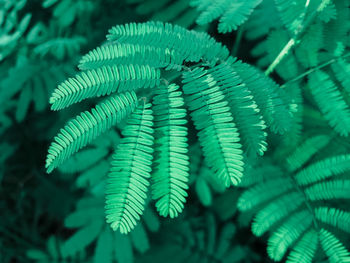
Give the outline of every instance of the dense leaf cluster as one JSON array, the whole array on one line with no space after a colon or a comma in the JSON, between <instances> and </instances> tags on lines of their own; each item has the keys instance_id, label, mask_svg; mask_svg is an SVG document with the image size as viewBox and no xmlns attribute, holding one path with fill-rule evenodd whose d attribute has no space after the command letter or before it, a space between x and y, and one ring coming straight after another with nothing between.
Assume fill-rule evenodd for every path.
<instances>
[{"instance_id":1,"label":"dense leaf cluster","mask_svg":"<svg viewBox=\"0 0 350 263\"><path fill-rule=\"evenodd\" d=\"M346 0L158 0L18 0L0 0L0 212L0 262L91 262L95 263L164 262L286 262L350 262L350 157L349 153L350 113L350 63L349 58L350 36L350 2Z\"/></svg>"}]
</instances>

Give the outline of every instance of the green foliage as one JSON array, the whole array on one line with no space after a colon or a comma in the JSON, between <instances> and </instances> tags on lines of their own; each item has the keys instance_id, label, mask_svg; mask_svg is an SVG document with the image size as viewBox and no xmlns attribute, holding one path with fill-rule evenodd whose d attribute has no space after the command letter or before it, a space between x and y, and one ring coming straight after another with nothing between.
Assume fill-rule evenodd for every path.
<instances>
[{"instance_id":1,"label":"green foliage","mask_svg":"<svg viewBox=\"0 0 350 263\"><path fill-rule=\"evenodd\" d=\"M21 37L27 29L31 19L31 14L27 13L23 17L19 17L19 13L23 8L26 3L26 0L16 1L0 1L0 27L1 31L0 36L1 39L0 44L1 49L0 56L0 61L2 61L13 52L14 52L17 47L19 41Z\"/></svg>"},{"instance_id":2,"label":"green foliage","mask_svg":"<svg viewBox=\"0 0 350 263\"><path fill-rule=\"evenodd\" d=\"M105 223L103 205L103 195L97 192L97 195L89 196L80 200L75 211L67 216L65 220L65 227L78 230L62 244L62 255L66 257L71 257L75 255L83 253L91 245L94 247L93 252L92 262L119 262L133 262L136 253L144 253L149 249L150 243L145 226L152 231L159 229L152 229L152 224L159 225L156 217L149 215L152 211L145 212L145 219L144 224L139 224L132 233L128 236L123 235L118 232L113 232ZM155 219L155 222L148 222Z\"/></svg>"},{"instance_id":3,"label":"green foliage","mask_svg":"<svg viewBox=\"0 0 350 263\"><path fill-rule=\"evenodd\" d=\"M100 135L110 129L114 125L126 117L137 105L137 99L134 92L125 92L127 93L113 96L98 104L91 111L85 111L69 122L66 125L55 138L55 142L50 146L46 162L47 171L50 172L73 154L78 151Z\"/></svg>"},{"instance_id":4,"label":"green foliage","mask_svg":"<svg viewBox=\"0 0 350 263\"><path fill-rule=\"evenodd\" d=\"M159 88L156 93L153 99L153 109L155 113L155 142L160 145L156 149L156 158L154 172L152 176L152 195L154 200L157 200L156 205L158 212L163 216L175 217L183 210L188 187L188 175L189 165L187 151L187 127L184 125L187 123L186 116L186 111L183 107L184 101L181 96L182 94L177 85L174 84L167 87Z\"/></svg>"},{"instance_id":5,"label":"green foliage","mask_svg":"<svg viewBox=\"0 0 350 263\"><path fill-rule=\"evenodd\" d=\"M86 254L82 253L76 256L67 256L63 251L64 249L62 243L53 236L52 236L48 238L48 239L45 250L35 249L31 249L26 252L27 257L33 262L42 262L40 263L49 262L55 263L64 262L80 262L84 260L86 260Z\"/></svg>"},{"instance_id":6,"label":"green foliage","mask_svg":"<svg viewBox=\"0 0 350 263\"><path fill-rule=\"evenodd\" d=\"M107 222L110 223L113 230L120 229L120 233L128 233L133 229L143 212L146 196L147 188L149 185L148 179L150 178L151 167L153 158L153 149L154 137L153 120L151 104L141 104L132 114L128 120L126 126L123 130L123 138L114 153L110 171L108 177L106 192L106 206Z\"/></svg>"},{"instance_id":7,"label":"green foliage","mask_svg":"<svg viewBox=\"0 0 350 263\"><path fill-rule=\"evenodd\" d=\"M267 248L268 255L274 260L279 261L286 255L288 250L292 249L286 262L311 262L315 256L317 248L320 245L330 262L345 262L349 260L350 255L339 238L345 238L333 229L338 229L348 233L350 220L349 213L345 210L347 206L339 207L333 207L335 200L343 200L348 202L349 197L348 192L350 186L348 176L349 169L349 154L332 156L316 161L311 161L315 154L327 145L330 141L327 136L319 135L308 139L299 146L287 159L287 164L283 173L267 178L261 179L250 186L238 200L238 207L240 211L245 212L251 211L255 214L252 225L252 232L259 237L269 231L269 236Z\"/></svg>"},{"instance_id":8,"label":"green foliage","mask_svg":"<svg viewBox=\"0 0 350 263\"><path fill-rule=\"evenodd\" d=\"M191 26L195 21L195 20L198 15L195 9L189 8L190 0L181 0L177 1L165 0L156 1L150 0L124 0L133 8L135 8L135 12L141 16L141 17L146 16L149 20L167 22L171 22L177 25L182 26L187 28Z\"/></svg>"},{"instance_id":9,"label":"green foliage","mask_svg":"<svg viewBox=\"0 0 350 263\"><path fill-rule=\"evenodd\" d=\"M216 19L219 19L218 31L222 33L226 33L235 30L246 21L253 11L262 1L260 0L237 1L225 0L217 0L213 1L203 0L192 0L190 4L198 9L201 12L196 21L200 25L209 23Z\"/></svg>"},{"instance_id":10,"label":"green foliage","mask_svg":"<svg viewBox=\"0 0 350 263\"><path fill-rule=\"evenodd\" d=\"M275 261L298 262L350 262L349 159L349 31L350 4L348 0L213 0L122 0L0 0L0 212L0 261L5 263L20 262L92 262L97 263L168 262L226 262L261 263ZM55 169L55 176L46 175ZM45 167L45 153L49 147Z\"/></svg>"},{"instance_id":11,"label":"green foliage","mask_svg":"<svg viewBox=\"0 0 350 263\"><path fill-rule=\"evenodd\" d=\"M272 63L279 54L283 54L283 60L276 62L276 72L286 83L287 89L290 83L299 81L296 85L304 85L299 80L306 76L306 94L311 97L312 102L320 111L331 127L342 136L348 136L349 132L349 112L347 88L348 71L347 52L349 45L347 34L349 29L346 22L340 25L341 21L348 21L350 14L348 1L338 0L333 2L329 1L295 1L275 0L275 6L276 13L271 15L279 15L273 19L276 23L270 23L271 18L265 23L258 24L257 20L262 18L253 15L247 23L250 33L250 37L255 38L267 34L267 40L259 43L251 53L259 58L258 66L265 67ZM253 33L258 30L262 33ZM289 48L294 49L289 52ZM286 46L288 49L283 50Z\"/></svg>"},{"instance_id":12,"label":"green foliage","mask_svg":"<svg viewBox=\"0 0 350 263\"><path fill-rule=\"evenodd\" d=\"M160 215L174 217L182 211L186 196L188 163L186 136L186 110L177 108L184 105L184 100L180 91L174 92L175 84L164 86L161 82L169 83L168 79L162 78L160 68L173 69L169 66L172 60L160 56L152 57L153 67L142 64L152 60L148 51L166 55L174 54L179 64L176 69L183 69L182 77L184 85L182 87L192 120L198 132L199 141L203 151L207 165L212 169L218 181L227 187L239 183L243 174L243 154L240 133L243 137L251 154L263 154L267 147L264 118L274 131L282 133L289 129L291 114L283 102L284 94L278 85L251 66L231 58L227 59L228 51L208 35L168 24L149 22L137 24L133 23L114 27L109 30L108 45L113 46L118 41L117 46L107 48L97 48L81 59L80 68L84 69L93 68L61 84L54 92L50 100L53 109L60 109L89 98L114 94L91 110L81 114L67 124L55 138L49 149L46 165L47 171L50 172L79 150L123 119L128 119L123 132L124 137L118 146L112 161L109 183L106 191L107 201L107 221L111 223L113 229L126 233L133 229L142 212L150 176L153 182L153 199L158 200L156 205ZM156 171L153 177L152 168L153 152L156 152ZM140 102L136 112L137 96L147 104L143 106ZM201 63L189 69L185 63ZM155 115L156 129L155 138L152 122ZM153 105L148 103L153 96ZM123 62L132 64L123 66ZM259 107L263 108L261 116ZM237 115L237 123L233 122ZM207 71L204 66L210 67ZM132 112L131 117L126 117Z\"/></svg>"},{"instance_id":13,"label":"green foliage","mask_svg":"<svg viewBox=\"0 0 350 263\"><path fill-rule=\"evenodd\" d=\"M162 262L165 258L170 262L249 262L260 259L257 255L236 242L235 238L236 234L236 226L230 222L221 222L221 228L214 227L217 223L217 219L213 213L205 213L202 217L186 218L185 219L170 225L163 229L163 243L159 245L159 249L152 249L141 258L141 262Z\"/></svg>"}]
</instances>

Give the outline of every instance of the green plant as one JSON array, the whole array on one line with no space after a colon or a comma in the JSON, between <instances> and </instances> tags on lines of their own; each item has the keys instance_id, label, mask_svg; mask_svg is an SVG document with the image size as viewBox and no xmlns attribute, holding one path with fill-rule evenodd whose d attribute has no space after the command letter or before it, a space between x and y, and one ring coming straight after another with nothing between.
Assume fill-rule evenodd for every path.
<instances>
[{"instance_id":1,"label":"green plant","mask_svg":"<svg viewBox=\"0 0 350 263\"><path fill-rule=\"evenodd\" d=\"M252 180L247 179L248 189L244 191L238 201L238 207L240 211L255 214L252 225L252 231L257 237L269 232L267 251L269 256L276 261L280 261L287 254L288 249L292 249L287 258L287 262L312 262L315 257L321 257L316 252L320 246L330 262L346 262L350 260L350 254L339 238L348 241L347 237L340 233L339 230L349 233L350 218L347 210L349 195L350 182L348 178L350 155L344 154L318 159L314 156L331 142L331 138L325 135L316 135L306 140L287 157L282 172L266 173L264 177L257 177ZM335 202L342 199L342 203Z\"/></svg>"},{"instance_id":2,"label":"green plant","mask_svg":"<svg viewBox=\"0 0 350 263\"><path fill-rule=\"evenodd\" d=\"M235 30L240 26L246 21L253 11L263 0L234 1L228 0L217 0L213 1L205 0L191 0L190 5L197 8L200 13L196 21L200 25L206 24L211 22L214 20L219 18L218 31L221 33L226 33Z\"/></svg>"},{"instance_id":3,"label":"green plant","mask_svg":"<svg viewBox=\"0 0 350 263\"><path fill-rule=\"evenodd\" d=\"M253 14L251 19L246 24L247 36L253 40L265 35L267 39L262 41L253 49L252 54L259 57L258 64L262 68L267 67L266 74L270 74L274 71L282 78L284 83L282 87L287 89L292 85L296 85L302 88L311 108L317 107L331 127L342 136L348 136L350 129L350 111L348 103L349 77L349 63L346 59L350 56L347 51L349 47L348 36L348 21L350 17L349 2L341 0L333 1L294 1L276 0L274 5L271 1L264 1L260 8ZM264 21L260 15L269 14Z\"/></svg>"},{"instance_id":4,"label":"green plant","mask_svg":"<svg viewBox=\"0 0 350 263\"><path fill-rule=\"evenodd\" d=\"M88 98L110 95L107 99L101 102L90 111L85 111L69 122L58 134L49 149L45 168L50 172L79 150L113 126L125 119L127 123L123 129L123 137L117 147L111 163L107 189L107 221L111 223L114 230L119 229L123 233L129 232L136 224L142 212L150 177L152 184L152 195L160 215L174 217L182 210L186 195L188 171L186 112L185 104L189 109L191 118L197 130L200 143L207 163L217 177L226 187L239 184L243 170L243 158L242 143L247 154L262 154L266 149L266 141L265 122L274 131L282 133L288 130L292 116L286 103L284 94L277 84L253 67L229 57L227 49L207 35L168 24L150 22L139 24L131 24L113 27L107 37L109 43L95 49L82 58L79 67L86 71L62 83L53 93L50 102L54 110L61 109ZM177 85L179 76L182 76L182 89ZM155 170L152 172L152 162Z\"/></svg>"},{"instance_id":5,"label":"green plant","mask_svg":"<svg viewBox=\"0 0 350 263\"><path fill-rule=\"evenodd\" d=\"M141 262L161 262L166 258L171 262L223 262L259 262L260 257L241 243L237 243L241 240L235 238L237 235L237 227L231 222L223 222L218 220L214 213L208 212L203 215L188 214L181 218L178 218L166 225L159 234L158 241L162 240L161 243L157 244L157 248L151 249L143 256L140 259ZM219 222L221 227L212 227L218 225Z\"/></svg>"},{"instance_id":6,"label":"green plant","mask_svg":"<svg viewBox=\"0 0 350 263\"><path fill-rule=\"evenodd\" d=\"M324 263L349 261L349 130L349 61L350 5L348 0L156 0L0 0L0 212L0 262L57 262L129 263L136 262L224 262L259 263L275 261ZM124 25L113 27L105 40L105 32L115 24ZM43 166L48 146L47 167ZM55 170L55 176L50 176L45 172ZM106 213L112 229L105 221Z\"/></svg>"}]
</instances>

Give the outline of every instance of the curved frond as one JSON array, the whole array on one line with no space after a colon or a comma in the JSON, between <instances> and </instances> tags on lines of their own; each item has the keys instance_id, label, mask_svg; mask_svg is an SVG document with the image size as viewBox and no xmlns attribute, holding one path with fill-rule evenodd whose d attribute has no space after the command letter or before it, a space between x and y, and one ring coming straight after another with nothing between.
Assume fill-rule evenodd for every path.
<instances>
[{"instance_id":1,"label":"curved frond","mask_svg":"<svg viewBox=\"0 0 350 263\"><path fill-rule=\"evenodd\" d=\"M187 96L186 101L191 112L191 116L198 132L199 140L203 150L208 166L212 168L216 175L228 188L231 184L236 185L241 181L243 166L243 159L239 135L230 110L228 103L212 75L202 68L196 68L195 70L183 74L184 92Z\"/></svg>"},{"instance_id":2,"label":"curved frond","mask_svg":"<svg viewBox=\"0 0 350 263\"><path fill-rule=\"evenodd\" d=\"M283 196L272 202L264 208L258 212L256 216L252 225L252 231L256 236L260 236L270 229L272 225L276 223L290 214L294 211L304 202L304 198L302 194L298 192L293 192ZM290 202L291 199L294 202Z\"/></svg>"},{"instance_id":3,"label":"curved frond","mask_svg":"<svg viewBox=\"0 0 350 263\"><path fill-rule=\"evenodd\" d=\"M350 212L345 211L335 208L323 207L319 207L315 209L315 216L319 221L330 225L336 228L338 228L348 233L350 233Z\"/></svg>"},{"instance_id":4,"label":"curved frond","mask_svg":"<svg viewBox=\"0 0 350 263\"><path fill-rule=\"evenodd\" d=\"M111 163L111 168L108 176L106 190L106 213L107 223L110 223L113 230L118 230L122 233L128 233L134 228L143 212L145 204L146 194L149 184L150 174L152 170L153 150L152 146L154 142L153 131L153 120L151 104L139 105L127 121L127 124L122 133L124 136L113 155L113 159Z\"/></svg>"},{"instance_id":5,"label":"curved frond","mask_svg":"<svg viewBox=\"0 0 350 263\"><path fill-rule=\"evenodd\" d=\"M280 227L274 232L272 234L268 241L267 251L269 255L273 260L280 261L283 257L288 249L301 235L307 228L309 228L312 223L312 218L307 210L303 210L295 214L292 214L290 218Z\"/></svg>"},{"instance_id":6,"label":"curved frond","mask_svg":"<svg viewBox=\"0 0 350 263\"><path fill-rule=\"evenodd\" d=\"M338 156L334 156L317 162L310 165L296 174L295 178L300 185L305 185L321 181L332 176L338 175L350 170L350 155L340 155Z\"/></svg>"},{"instance_id":7,"label":"curved frond","mask_svg":"<svg viewBox=\"0 0 350 263\"><path fill-rule=\"evenodd\" d=\"M349 95L350 93L350 65L346 60L342 59L337 59L339 60L335 63L331 63L333 64L331 66L335 76L337 79L342 85Z\"/></svg>"},{"instance_id":8,"label":"curved frond","mask_svg":"<svg viewBox=\"0 0 350 263\"><path fill-rule=\"evenodd\" d=\"M292 121L292 115L287 106L287 101L282 100L285 97L284 92L274 81L267 77L261 72L257 69L247 64L240 61L238 61L232 65L234 69L250 91L254 98L259 108L262 112L264 119L271 129L279 133L283 133L290 129Z\"/></svg>"},{"instance_id":9,"label":"curved frond","mask_svg":"<svg viewBox=\"0 0 350 263\"><path fill-rule=\"evenodd\" d=\"M350 254L341 242L331 233L324 229L321 229L319 233L319 237L321 245L323 249L328 257L330 263L345 262L350 262Z\"/></svg>"},{"instance_id":10,"label":"curved frond","mask_svg":"<svg viewBox=\"0 0 350 263\"><path fill-rule=\"evenodd\" d=\"M263 0L247 0L245 1L233 1L226 9L219 21L218 30L222 33L226 33L235 30L246 21L253 11L256 6L260 4Z\"/></svg>"},{"instance_id":11,"label":"curved frond","mask_svg":"<svg viewBox=\"0 0 350 263\"><path fill-rule=\"evenodd\" d=\"M339 134L343 136L347 136L350 132L350 110L348 106L345 102L343 96L337 88L335 84L330 78L328 74L320 70L315 71L309 75L309 84L311 92L320 110L324 115L325 119L329 122L330 126L334 128Z\"/></svg>"},{"instance_id":12,"label":"curved frond","mask_svg":"<svg viewBox=\"0 0 350 263\"><path fill-rule=\"evenodd\" d=\"M171 49L176 51L181 57L183 61L197 62L202 58L212 63L220 59L226 59L229 54L228 50L204 32L191 31L176 25L174 26L168 23L156 22L147 22L143 23L131 23L123 25L118 25L109 30L109 35L106 36L109 41L115 41L119 43L139 44Z\"/></svg>"},{"instance_id":13,"label":"curved frond","mask_svg":"<svg viewBox=\"0 0 350 263\"><path fill-rule=\"evenodd\" d=\"M349 198L350 186L350 180L333 180L331 181L318 183L305 189L305 193L309 199L313 201L320 200L342 199L347 199Z\"/></svg>"},{"instance_id":14,"label":"curved frond","mask_svg":"<svg viewBox=\"0 0 350 263\"><path fill-rule=\"evenodd\" d=\"M212 1L208 0L192 0L190 3L191 6L195 7L201 12L196 20L197 24L202 25L210 23L215 20L221 17L227 8L231 1L232 0L216 0Z\"/></svg>"},{"instance_id":15,"label":"curved frond","mask_svg":"<svg viewBox=\"0 0 350 263\"><path fill-rule=\"evenodd\" d=\"M54 110L59 110L88 98L104 96L116 92L121 92L135 90L142 88L154 87L160 83L160 70L144 65L118 65L116 66L104 66L95 70L91 70L81 73L74 78L70 78L58 86L54 91L50 99L51 109Z\"/></svg>"},{"instance_id":16,"label":"curved frond","mask_svg":"<svg viewBox=\"0 0 350 263\"><path fill-rule=\"evenodd\" d=\"M312 263L312 261L316 252L318 245L318 235L316 231L312 229L308 230L296 244L293 249L288 256L286 263Z\"/></svg>"},{"instance_id":17,"label":"curved frond","mask_svg":"<svg viewBox=\"0 0 350 263\"><path fill-rule=\"evenodd\" d=\"M305 17L307 9L307 6L304 1L292 0L275 0L276 7L278 11L280 18L283 23L283 24L290 32L292 34L296 33L297 30L299 30Z\"/></svg>"},{"instance_id":18,"label":"curved frond","mask_svg":"<svg viewBox=\"0 0 350 263\"><path fill-rule=\"evenodd\" d=\"M265 131L266 126L261 114L258 106L254 100L254 98L247 86L242 81L238 75L233 69L231 65L234 61L234 58L229 58L226 62L222 63L208 71L214 77L228 101L233 116L237 125L237 127L242 139L243 145L248 155L253 154L263 155L263 154L267 149L267 145L266 138L267 134Z\"/></svg>"},{"instance_id":19,"label":"curved frond","mask_svg":"<svg viewBox=\"0 0 350 263\"><path fill-rule=\"evenodd\" d=\"M181 57L177 52L168 48L163 48L145 45L117 43L118 44L107 44L96 48L81 58L78 66L80 70L84 70L95 69L104 66L109 66L117 64L149 65L149 66L157 68L175 69L177 70L181 69L182 62Z\"/></svg>"},{"instance_id":20,"label":"curved frond","mask_svg":"<svg viewBox=\"0 0 350 263\"><path fill-rule=\"evenodd\" d=\"M311 263L317 256L319 234L322 227L332 230L336 233L340 231L350 233L350 212L333 206L340 200L345 208L350 197L350 181L347 174L341 175L348 170L348 155L336 156L313 162L311 158L318 160L314 153L320 150L321 145L328 144L330 140L329 136L318 135L305 140L287 160L284 166L285 171L278 173L270 173L264 177L258 176L259 180L254 184L248 185L249 189L245 190L238 200L238 209L254 217L251 230L256 236L260 236L269 231L268 251L269 257L276 261L281 261L288 254L288 250L291 249L286 262L307 262ZM255 165L267 173L272 165L259 163ZM248 169L248 176L255 176L256 171L253 167ZM299 167L304 167L301 171Z\"/></svg>"},{"instance_id":21,"label":"curved frond","mask_svg":"<svg viewBox=\"0 0 350 263\"><path fill-rule=\"evenodd\" d=\"M259 5L263 0L249 0L243 1L221 0L216 0L212 1L208 0L192 0L190 3L191 6L196 7L200 14L196 21L200 25L202 25L210 23L214 20L219 19L218 30L221 33L226 33L235 30L246 21L253 11L255 7Z\"/></svg>"},{"instance_id":22,"label":"curved frond","mask_svg":"<svg viewBox=\"0 0 350 263\"><path fill-rule=\"evenodd\" d=\"M155 170L152 175L152 196L156 201L156 206L160 215L165 216L176 217L183 210L187 195L189 163L187 139L187 127L183 125L187 124L186 115L186 111L183 107L185 102L182 97L182 93L177 85L172 84L166 87L159 87L155 92L155 96L153 99L153 105L155 128Z\"/></svg>"},{"instance_id":23,"label":"curved frond","mask_svg":"<svg viewBox=\"0 0 350 263\"><path fill-rule=\"evenodd\" d=\"M309 159L321 149L327 145L330 141L330 137L325 135L318 135L308 139L298 146L294 152L289 156L288 157L286 161L287 161L288 170L292 172L297 170L303 166ZM300 184L302 179L298 180L298 174L296 177Z\"/></svg>"},{"instance_id":24,"label":"curved frond","mask_svg":"<svg viewBox=\"0 0 350 263\"><path fill-rule=\"evenodd\" d=\"M46 167L48 174L57 167L73 154L85 146L100 135L110 129L114 125L126 117L129 113L133 111L137 104L137 98L135 92L127 93L112 96L100 103L90 111L85 111L72 120L67 123L54 138L54 142L50 145L46 161Z\"/></svg>"}]
</instances>

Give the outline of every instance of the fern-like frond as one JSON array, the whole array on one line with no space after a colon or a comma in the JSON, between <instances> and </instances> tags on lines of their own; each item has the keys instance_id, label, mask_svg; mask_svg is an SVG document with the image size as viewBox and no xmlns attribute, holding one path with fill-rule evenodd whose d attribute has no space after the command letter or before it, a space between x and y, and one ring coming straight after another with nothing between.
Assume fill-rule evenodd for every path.
<instances>
[{"instance_id":1,"label":"fern-like frond","mask_svg":"<svg viewBox=\"0 0 350 263\"><path fill-rule=\"evenodd\" d=\"M84 147L93 140L126 117L137 105L137 98L135 92L126 92L125 94L121 94L109 97L109 98L92 109L91 112L85 111L69 122L60 131L57 135L49 148L46 163L47 172L50 172L79 150Z\"/></svg>"},{"instance_id":2,"label":"fern-like frond","mask_svg":"<svg viewBox=\"0 0 350 263\"><path fill-rule=\"evenodd\" d=\"M191 31L178 26L172 26L171 24L158 22L148 22L144 23L132 23L124 25L118 25L109 30L109 35L106 36L109 41L115 41L119 43L139 44L159 47L164 48L168 48L177 52L183 61L197 62L202 58L212 63L220 59L226 59L229 53L227 49L217 42L206 33L202 32Z\"/></svg>"},{"instance_id":3,"label":"fern-like frond","mask_svg":"<svg viewBox=\"0 0 350 263\"><path fill-rule=\"evenodd\" d=\"M334 180L326 182L322 182L311 186L305 189L305 193L308 198L313 201L322 200L343 199L348 199L349 197L350 185L350 180L342 180L338 179L340 180Z\"/></svg>"},{"instance_id":4,"label":"fern-like frond","mask_svg":"<svg viewBox=\"0 0 350 263\"><path fill-rule=\"evenodd\" d=\"M283 133L290 129L292 116L285 101L283 99L285 95L283 90L279 88L279 87L274 81L267 77L261 72L257 69L247 64L240 61L238 61L232 65L234 69L238 74L239 76L247 86L254 98L264 117L264 119L271 129L279 133Z\"/></svg>"},{"instance_id":5,"label":"fern-like frond","mask_svg":"<svg viewBox=\"0 0 350 263\"><path fill-rule=\"evenodd\" d=\"M334 128L340 135L347 136L350 132L350 110L348 106L345 102L342 95L337 88L334 82L330 78L328 74L320 70L314 72L309 75L309 84L311 92L320 110L324 115L330 126Z\"/></svg>"},{"instance_id":6,"label":"fern-like frond","mask_svg":"<svg viewBox=\"0 0 350 263\"><path fill-rule=\"evenodd\" d=\"M197 8L197 10L201 12L196 21L200 25L208 24L214 20L219 19L218 30L221 33L226 33L235 30L246 21L253 11L263 0L249 0L245 1L229 0L216 0L212 1L206 0L194 0L190 2L190 5Z\"/></svg>"},{"instance_id":7,"label":"fern-like frond","mask_svg":"<svg viewBox=\"0 0 350 263\"><path fill-rule=\"evenodd\" d=\"M332 176L338 175L350 170L350 155L338 155L340 156L335 156L322 160L318 162L314 163L296 174L295 178L300 185L305 185L321 181Z\"/></svg>"},{"instance_id":8,"label":"fern-like frond","mask_svg":"<svg viewBox=\"0 0 350 263\"><path fill-rule=\"evenodd\" d=\"M346 60L342 59L338 59L337 62L332 64L331 66L336 78L342 85L349 95L350 93L350 65Z\"/></svg>"},{"instance_id":9,"label":"fern-like frond","mask_svg":"<svg viewBox=\"0 0 350 263\"><path fill-rule=\"evenodd\" d=\"M328 257L330 263L345 262L349 262L350 260L350 254L349 252L344 246L333 234L328 231L324 229L321 229L319 233L319 237L321 245L323 249Z\"/></svg>"},{"instance_id":10,"label":"fern-like frond","mask_svg":"<svg viewBox=\"0 0 350 263\"><path fill-rule=\"evenodd\" d=\"M133 91L142 88L154 87L160 83L160 70L148 66L140 65L142 66L134 65L119 65L117 66L104 66L95 70L91 70L81 73L74 78L71 78L60 84L53 93L50 99L50 103L52 104L51 109L55 110L59 110L88 98L104 96L117 92Z\"/></svg>"},{"instance_id":11,"label":"fern-like frond","mask_svg":"<svg viewBox=\"0 0 350 263\"><path fill-rule=\"evenodd\" d=\"M288 156L287 160L288 170L292 172L297 170L303 166L307 161L321 149L327 145L330 141L330 140L329 136L323 135L320 135L309 138L300 145L298 147L292 154ZM297 178L299 177L297 174L296 178L300 184L302 180L306 180L300 176L300 180Z\"/></svg>"},{"instance_id":12,"label":"fern-like frond","mask_svg":"<svg viewBox=\"0 0 350 263\"><path fill-rule=\"evenodd\" d=\"M106 212L107 222L110 223L113 230L118 230L122 233L128 233L134 228L143 212L145 204L146 194L149 184L150 174L152 170L153 150L154 137L153 136L153 120L151 104L139 105L127 121L127 124L122 133L124 136L113 155L113 159L111 163L111 168L108 175L106 191Z\"/></svg>"},{"instance_id":13,"label":"fern-like frond","mask_svg":"<svg viewBox=\"0 0 350 263\"><path fill-rule=\"evenodd\" d=\"M348 175L350 159L348 155L339 155L319 160L316 155L325 144L329 144L330 140L329 136L317 135L305 140L294 152L289 155L284 166L285 171L261 179L244 191L238 201L238 209L243 212L255 214L252 225L252 231L256 236L260 236L269 231L269 237L267 249L269 257L276 261L281 261L291 248L286 262L293 263L305 262L309 263L313 262L320 243L323 250L329 258L329 262L347 262L347 258L350 254L334 235L341 231L350 233L350 212L334 206L335 202L341 200L345 207L350 198L350 182Z\"/></svg>"},{"instance_id":14,"label":"fern-like frond","mask_svg":"<svg viewBox=\"0 0 350 263\"><path fill-rule=\"evenodd\" d=\"M197 68L191 72L187 72L183 74L184 92L187 96L187 103L191 112L191 116L197 129L200 142L208 165L213 168L218 179L222 180L227 187L232 184L237 185L241 180L243 168L243 160L239 134L235 125L227 100L214 79L211 74L201 68Z\"/></svg>"},{"instance_id":15,"label":"fern-like frond","mask_svg":"<svg viewBox=\"0 0 350 263\"><path fill-rule=\"evenodd\" d=\"M257 69L229 56L229 50L204 32L198 32L162 22L147 22L118 25L110 29L106 43L85 55L80 62L80 69L84 71L73 78L68 79L56 88L50 100L53 110L59 110L86 99L108 95L107 99L90 112L83 113L71 121L58 133L49 149L46 166L50 172L98 136L134 112L138 104L137 96L141 97L145 104L152 103L151 107L155 117L155 138L146 132L152 128L136 119L141 115L140 108L128 121L124 132L125 136L117 147L112 164L112 176L107 193L107 221L111 224L113 229L126 233L133 229L142 213L148 182L146 178L151 177L153 199L160 215L174 217L182 212L187 195L188 183L194 183L203 205L209 205L213 199L213 193L222 193L226 187L239 184L243 175L244 159L263 154L267 149L267 134L265 130L268 124L273 131L283 133L291 127L293 102L279 86ZM189 164L187 149L187 137L193 138L197 135L203 151L205 169L198 169L193 178L199 182L188 182ZM80 178L78 185L93 184L103 176L93 176L97 169L106 170L106 160L100 162L93 158L94 165ZM195 127L194 134L187 134L187 115L185 104ZM183 85L179 87L172 83L179 83L181 76ZM109 152L109 148L103 147L102 153ZM118 169L122 182L117 183L118 174ZM251 206L258 204L255 199ZM258 1L249 1L249 5Z\"/></svg>"},{"instance_id":16,"label":"fern-like frond","mask_svg":"<svg viewBox=\"0 0 350 263\"><path fill-rule=\"evenodd\" d=\"M257 236L261 236L267 231L276 223L280 220L283 219L297 209L303 203L304 199L303 195L297 192L293 192L284 195L275 201L268 204L268 205L258 212L256 216L252 225L252 232ZM294 202L290 202L291 199Z\"/></svg>"},{"instance_id":17,"label":"fern-like frond","mask_svg":"<svg viewBox=\"0 0 350 263\"><path fill-rule=\"evenodd\" d=\"M283 23L284 26L289 30L291 34L295 34L300 28L305 18L308 6L304 1L292 0L275 0L275 2L280 18Z\"/></svg>"},{"instance_id":18,"label":"fern-like frond","mask_svg":"<svg viewBox=\"0 0 350 263\"><path fill-rule=\"evenodd\" d=\"M263 1L261 0L248 0L246 1L234 1L226 8L225 12L220 19L219 22L218 28L219 32L224 33L230 32L234 30L235 30L246 21L256 7L258 5Z\"/></svg>"},{"instance_id":19,"label":"fern-like frond","mask_svg":"<svg viewBox=\"0 0 350 263\"><path fill-rule=\"evenodd\" d=\"M325 49L332 53L336 50L339 44L339 40L341 41L345 39L348 32L348 24L343 21L348 21L350 17L349 2L345 0L339 0L337 1L330 1L329 0L330 4L334 4L336 8L335 13L336 19L332 19L332 20L324 24L324 28L325 40L324 38Z\"/></svg>"},{"instance_id":20,"label":"fern-like frond","mask_svg":"<svg viewBox=\"0 0 350 263\"><path fill-rule=\"evenodd\" d=\"M182 60L180 55L175 51L168 48L163 48L152 46L133 44L120 44L107 44L96 48L84 56L82 58L79 63L79 69L84 70L98 68L104 66L119 64L147 65L158 68L174 69L178 70L181 69Z\"/></svg>"},{"instance_id":21,"label":"fern-like frond","mask_svg":"<svg viewBox=\"0 0 350 263\"><path fill-rule=\"evenodd\" d=\"M199 25L202 25L210 23L215 20L221 17L222 16L229 5L231 1L229 0L216 0L212 1L206 0L192 0L190 3L191 6L195 7L201 12L198 17L196 21Z\"/></svg>"},{"instance_id":22,"label":"fern-like frond","mask_svg":"<svg viewBox=\"0 0 350 263\"><path fill-rule=\"evenodd\" d=\"M323 207L319 207L315 209L315 218L319 220L319 221L330 225L336 228L338 228L348 233L350 233L350 212L345 211L335 208Z\"/></svg>"},{"instance_id":23,"label":"fern-like frond","mask_svg":"<svg viewBox=\"0 0 350 263\"><path fill-rule=\"evenodd\" d=\"M310 216L310 212L306 210L301 210L303 211L298 212L291 217L281 226L272 234L268 241L268 247L267 251L269 255L273 260L280 261L283 257L288 249L299 237L307 228L309 228L312 223L312 217Z\"/></svg>"},{"instance_id":24,"label":"fern-like frond","mask_svg":"<svg viewBox=\"0 0 350 263\"><path fill-rule=\"evenodd\" d=\"M182 93L177 85L173 84L166 87L162 86L155 91L155 96L153 99L153 105L155 128L155 170L152 175L152 196L156 201L156 206L160 215L164 216L177 217L179 213L183 210L187 195L189 163L187 139L187 127L183 125L187 124L186 115L186 111L183 107L185 102L182 97Z\"/></svg>"},{"instance_id":25,"label":"fern-like frond","mask_svg":"<svg viewBox=\"0 0 350 263\"><path fill-rule=\"evenodd\" d=\"M286 263L310 263L314 257L316 250L318 246L318 235L316 231L312 229L307 231L297 243L296 243L294 248L288 256Z\"/></svg>"},{"instance_id":26,"label":"fern-like frond","mask_svg":"<svg viewBox=\"0 0 350 263\"><path fill-rule=\"evenodd\" d=\"M264 132L266 127L258 106L254 100L254 98L249 89L242 81L238 75L231 66L235 59L230 58L225 62L209 70L209 73L213 75L228 101L233 116L234 116L237 127L242 139L243 145L246 149L247 154L257 154L261 155L266 151L267 147L266 137L268 133Z\"/></svg>"}]
</instances>

